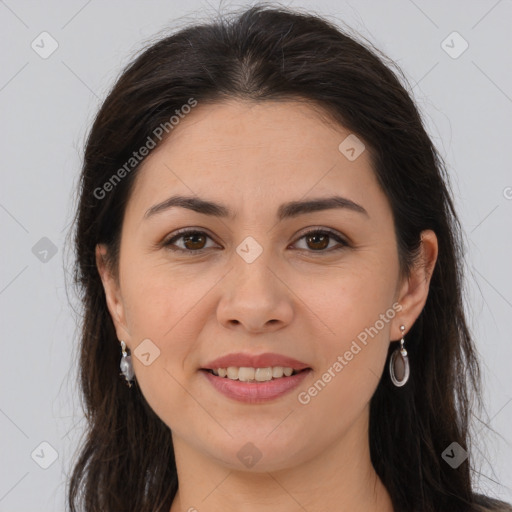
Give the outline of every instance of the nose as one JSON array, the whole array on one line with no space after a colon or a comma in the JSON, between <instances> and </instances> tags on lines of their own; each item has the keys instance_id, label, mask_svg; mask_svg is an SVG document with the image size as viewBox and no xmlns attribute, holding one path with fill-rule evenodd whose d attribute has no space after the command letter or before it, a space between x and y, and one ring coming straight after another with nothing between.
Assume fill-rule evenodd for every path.
<instances>
[{"instance_id":1,"label":"nose","mask_svg":"<svg viewBox=\"0 0 512 512\"><path fill-rule=\"evenodd\" d=\"M241 258L235 259L234 266L224 281L222 296L217 309L217 316L220 323L225 327L231 329L240 329L251 333L266 332L271 332L281 329L292 321L293 313L293 294L285 282L284 277L279 275L279 271L272 268L263 252L253 263L248 263Z\"/></svg>"}]
</instances>

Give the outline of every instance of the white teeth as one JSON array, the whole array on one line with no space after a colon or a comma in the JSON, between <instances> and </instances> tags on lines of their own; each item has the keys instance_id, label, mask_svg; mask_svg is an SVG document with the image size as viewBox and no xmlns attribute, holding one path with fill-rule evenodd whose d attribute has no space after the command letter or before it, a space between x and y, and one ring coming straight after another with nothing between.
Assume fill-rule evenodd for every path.
<instances>
[{"instance_id":1,"label":"white teeth","mask_svg":"<svg viewBox=\"0 0 512 512\"><path fill-rule=\"evenodd\" d=\"M272 370L272 375L274 378L278 378L282 377L284 373L283 368L284 367L273 367Z\"/></svg>"},{"instance_id":2,"label":"white teeth","mask_svg":"<svg viewBox=\"0 0 512 512\"><path fill-rule=\"evenodd\" d=\"M228 367L227 370L227 378L234 379L238 379L238 368L234 367Z\"/></svg>"},{"instance_id":3,"label":"white teeth","mask_svg":"<svg viewBox=\"0 0 512 512\"><path fill-rule=\"evenodd\" d=\"M275 367L256 368L248 367L235 367L219 368L215 370L212 370L213 374L222 377L226 377L232 380L238 380L244 382L256 381L261 382L269 381L273 379L282 378L283 376L290 377L295 371L290 367L285 367L277 366Z\"/></svg>"},{"instance_id":4,"label":"white teeth","mask_svg":"<svg viewBox=\"0 0 512 512\"><path fill-rule=\"evenodd\" d=\"M255 371L255 380L260 382L272 380L272 370L271 366L266 368L257 368Z\"/></svg>"},{"instance_id":5,"label":"white teeth","mask_svg":"<svg viewBox=\"0 0 512 512\"><path fill-rule=\"evenodd\" d=\"M255 374L255 370L254 368L246 367L242 367L238 369L238 380L241 381L248 382L246 381L254 380Z\"/></svg>"}]
</instances>

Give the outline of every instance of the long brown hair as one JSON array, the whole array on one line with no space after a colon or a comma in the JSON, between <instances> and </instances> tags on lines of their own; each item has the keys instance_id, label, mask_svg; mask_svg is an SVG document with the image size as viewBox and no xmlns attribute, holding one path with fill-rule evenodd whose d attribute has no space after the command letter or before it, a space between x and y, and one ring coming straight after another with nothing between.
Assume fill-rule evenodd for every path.
<instances>
[{"instance_id":1,"label":"long brown hair","mask_svg":"<svg viewBox=\"0 0 512 512\"><path fill-rule=\"evenodd\" d=\"M75 277L84 309L81 330L79 372L88 429L69 482L68 503L71 511L140 512L169 511L178 483L170 430L148 405L136 383L130 390L119 375L120 349L95 261L95 247L99 242L108 245L111 268L115 270L124 211L140 163L126 168L134 150L145 145L157 127L163 125L193 97L199 104L236 98L260 101L290 99L306 101L363 140L371 156L373 169L393 211L402 275L408 275L418 253L421 230L433 229L438 237L439 252L426 305L408 334L407 345L412 371L408 384L401 388L394 387L385 371L370 404L370 444L372 464L389 492L396 512L436 512L441 511L506 510L506 505L474 493L471 477L470 420L475 406L481 408L480 373L475 349L463 310L463 275L464 239L452 201L446 167L425 130L401 71L367 41L361 43L321 16L263 4L208 23L186 27L146 47L122 72L97 114L86 142L74 235L77 263ZM454 441L469 452L469 458L454 470L441 455ZM396 345L391 342L388 357Z\"/></svg>"}]
</instances>

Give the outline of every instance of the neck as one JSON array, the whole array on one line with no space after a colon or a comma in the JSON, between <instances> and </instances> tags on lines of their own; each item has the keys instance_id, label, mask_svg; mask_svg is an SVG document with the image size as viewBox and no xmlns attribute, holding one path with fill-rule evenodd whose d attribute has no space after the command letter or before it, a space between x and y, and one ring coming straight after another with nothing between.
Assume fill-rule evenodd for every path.
<instances>
[{"instance_id":1,"label":"neck","mask_svg":"<svg viewBox=\"0 0 512 512\"><path fill-rule=\"evenodd\" d=\"M393 512L390 496L374 469L370 459L368 435L368 415L363 414L350 428L343 438L315 457L288 468L269 471L240 471L221 464L204 453L200 453L173 433L173 439L178 476L179 488L169 512L200 512L204 510L211 512L233 512L241 510L245 512L295 512L300 509L310 512L333 510L340 512Z\"/></svg>"}]
</instances>

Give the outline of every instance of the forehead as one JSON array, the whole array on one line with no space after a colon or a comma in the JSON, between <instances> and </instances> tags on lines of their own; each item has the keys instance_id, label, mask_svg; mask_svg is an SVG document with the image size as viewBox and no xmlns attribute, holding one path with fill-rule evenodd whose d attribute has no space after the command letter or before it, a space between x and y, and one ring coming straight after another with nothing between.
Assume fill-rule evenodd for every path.
<instances>
[{"instance_id":1,"label":"forehead","mask_svg":"<svg viewBox=\"0 0 512 512\"><path fill-rule=\"evenodd\" d=\"M360 203L365 196L380 193L371 165L369 152L365 150L355 159L348 159L340 149L347 137L353 137L349 130L322 117L314 106L294 101L270 101L262 102L230 101L216 104L199 104L174 127L168 138L149 154L139 169L132 196L131 207L144 208L164 199L172 192L179 191L210 198L222 196L224 204L227 196L238 211L237 202L254 200L261 207L268 204L269 194L281 201L285 199L298 199L308 194L316 196L330 194L335 190Z\"/></svg>"},{"instance_id":2,"label":"forehead","mask_svg":"<svg viewBox=\"0 0 512 512\"><path fill-rule=\"evenodd\" d=\"M296 101L268 101L260 102L252 101L232 100L220 103L199 105L180 120L178 125L174 127L170 137L154 152L154 156L161 152L172 151L176 153L193 148L195 157L211 153L217 158L233 158L237 156L241 159L251 156L260 158L285 156L290 160L302 160L304 156L311 155L308 159L317 158L322 154L329 155L339 151L337 142L343 139L351 133L340 125L327 120L326 114L314 105Z\"/></svg>"}]
</instances>

